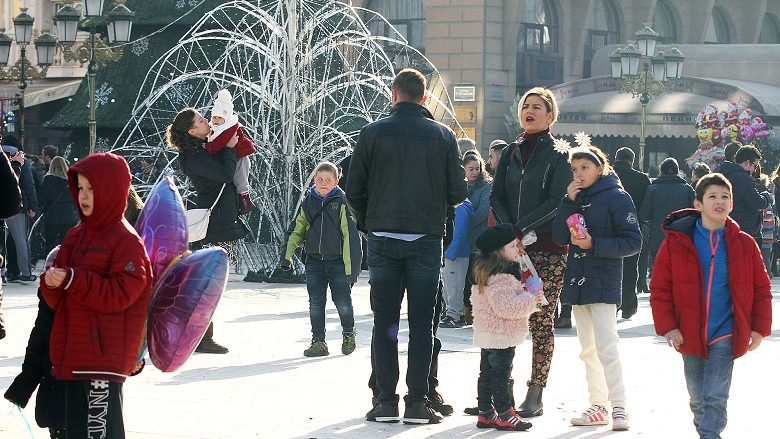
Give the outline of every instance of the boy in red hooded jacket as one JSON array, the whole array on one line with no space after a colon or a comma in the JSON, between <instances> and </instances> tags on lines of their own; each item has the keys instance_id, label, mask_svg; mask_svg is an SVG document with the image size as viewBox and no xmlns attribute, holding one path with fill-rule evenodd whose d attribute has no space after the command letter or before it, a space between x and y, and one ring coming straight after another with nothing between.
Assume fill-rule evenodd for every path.
<instances>
[{"instance_id":1,"label":"boy in red hooded jacket","mask_svg":"<svg viewBox=\"0 0 780 439\"><path fill-rule=\"evenodd\" d=\"M668 343L683 355L684 371L696 429L702 439L720 438L727 421L726 408L732 376L733 360L759 347L761 340L771 333L772 298L769 279L756 241L728 217L733 207L731 183L721 174L717 173L703 176L696 185L695 209L684 209L670 214L663 225L667 235L659 250L653 270L650 302L657 334L665 337Z\"/></svg>"},{"instance_id":2,"label":"boy in red hooded jacket","mask_svg":"<svg viewBox=\"0 0 780 439\"><path fill-rule=\"evenodd\" d=\"M141 239L124 217L131 178L129 167L122 157L107 152L88 156L69 168L68 177L71 193L79 209L81 222L67 233L52 266L42 276L41 291L46 302L55 312L50 344L53 377L67 381L67 429L69 438L125 438L122 411L122 384L136 364L136 357L141 346L152 284L151 266Z\"/></svg>"}]
</instances>

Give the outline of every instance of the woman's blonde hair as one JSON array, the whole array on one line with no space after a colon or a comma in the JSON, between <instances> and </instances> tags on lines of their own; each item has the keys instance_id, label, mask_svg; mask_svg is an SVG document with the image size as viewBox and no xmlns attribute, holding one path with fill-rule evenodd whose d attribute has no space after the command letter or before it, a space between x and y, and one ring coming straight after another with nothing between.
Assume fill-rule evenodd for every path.
<instances>
[{"instance_id":1,"label":"woman's blonde hair","mask_svg":"<svg viewBox=\"0 0 780 439\"><path fill-rule=\"evenodd\" d=\"M506 260L501 254L501 249L500 248L486 255L481 252L478 255L475 261L473 269L473 273L475 284L478 288L479 294L482 294L490 276L503 272L513 263Z\"/></svg>"},{"instance_id":2,"label":"woman's blonde hair","mask_svg":"<svg viewBox=\"0 0 780 439\"><path fill-rule=\"evenodd\" d=\"M522 108L527 98L533 95L540 97L546 104L547 111L553 115L550 125L553 125L557 120L559 112L556 98L552 92L548 89L543 87L534 87L527 91L521 98L518 105L517 115L517 120L520 121L521 117Z\"/></svg>"},{"instance_id":3,"label":"woman's blonde hair","mask_svg":"<svg viewBox=\"0 0 780 439\"><path fill-rule=\"evenodd\" d=\"M58 177L67 179L67 173L69 168L67 162L64 158L60 156L56 156L51 161L49 169L48 174Z\"/></svg>"}]
</instances>

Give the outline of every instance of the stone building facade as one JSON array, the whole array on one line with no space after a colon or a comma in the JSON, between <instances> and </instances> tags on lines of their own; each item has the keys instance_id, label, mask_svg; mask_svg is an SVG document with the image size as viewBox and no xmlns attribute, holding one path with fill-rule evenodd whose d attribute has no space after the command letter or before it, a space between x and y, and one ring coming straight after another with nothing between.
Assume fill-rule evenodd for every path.
<instances>
[{"instance_id":1,"label":"stone building facade","mask_svg":"<svg viewBox=\"0 0 780 439\"><path fill-rule=\"evenodd\" d=\"M453 92L456 85L473 85L475 91L474 102L457 102L459 119L467 129L472 127L478 144L483 148L494 138L506 138L505 117L516 95L535 85L554 86L608 73L608 68L592 62L600 48L634 39L634 34L649 22L660 35L662 44L740 44L759 60L763 44L780 44L780 0L421 0L352 0L352 5L377 11L386 16L412 44L434 63ZM780 86L780 76L733 77ZM686 60L686 71L700 61L712 64L712 60L698 60L690 56ZM729 59L722 59L719 68L729 70ZM751 76L749 69L743 69L746 76ZM608 62L602 57L597 63Z\"/></svg>"}]
</instances>

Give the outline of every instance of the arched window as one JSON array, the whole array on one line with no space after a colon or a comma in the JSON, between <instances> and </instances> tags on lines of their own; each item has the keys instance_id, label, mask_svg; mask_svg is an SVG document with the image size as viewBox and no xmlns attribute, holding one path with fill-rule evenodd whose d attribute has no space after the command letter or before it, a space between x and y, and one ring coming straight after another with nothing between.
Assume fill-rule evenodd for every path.
<instances>
[{"instance_id":1,"label":"arched window","mask_svg":"<svg viewBox=\"0 0 780 439\"><path fill-rule=\"evenodd\" d=\"M563 63L562 59L558 54L558 20L555 5L552 0L525 0L517 40L517 91L521 92L533 86L541 85L546 86L551 86L562 82Z\"/></svg>"},{"instance_id":2,"label":"arched window","mask_svg":"<svg viewBox=\"0 0 780 439\"><path fill-rule=\"evenodd\" d=\"M776 15L767 12L764 17L761 32L759 39L759 43L764 44L775 44L780 43L780 21Z\"/></svg>"},{"instance_id":3,"label":"arched window","mask_svg":"<svg viewBox=\"0 0 780 439\"><path fill-rule=\"evenodd\" d=\"M589 21L587 25L587 30L588 34L585 43L585 48L583 64L583 77L587 78L591 76L591 63L593 56L598 50L606 45L619 43L620 39L619 18L613 0L599 0L594 3L594 10L589 16Z\"/></svg>"},{"instance_id":4,"label":"arched window","mask_svg":"<svg viewBox=\"0 0 780 439\"><path fill-rule=\"evenodd\" d=\"M369 16L368 27L372 34L386 36L392 38L397 38L395 32L407 40L410 45L423 53L425 52L426 33L424 9L422 0L369 0L365 7L380 14L392 24L395 29L395 31L387 27L383 21L379 20L371 20Z\"/></svg>"},{"instance_id":5,"label":"arched window","mask_svg":"<svg viewBox=\"0 0 780 439\"><path fill-rule=\"evenodd\" d=\"M557 53L557 17L554 8L549 0L527 0L525 3L522 18L521 30L518 36L518 52L532 52L552 54Z\"/></svg>"},{"instance_id":6,"label":"arched window","mask_svg":"<svg viewBox=\"0 0 780 439\"><path fill-rule=\"evenodd\" d=\"M731 30L733 27L728 13L720 7L717 6L713 8L705 37L705 43L730 44L732 39L731 36L732 34Z\"/></svg>"},{"instance_id":7,"label":"arched window","mask_svg":"<svg viewBox=\"0 0 780 439\"><path fill-rule=\"evenodd\" d=\"M652 28L659 33L659 42L665 44L670 44L678 42L678 19L679 15L677 10L669 0L659 0L656 5L656 9L654 13L653 24Z\"/></svg>"}]
</instances>

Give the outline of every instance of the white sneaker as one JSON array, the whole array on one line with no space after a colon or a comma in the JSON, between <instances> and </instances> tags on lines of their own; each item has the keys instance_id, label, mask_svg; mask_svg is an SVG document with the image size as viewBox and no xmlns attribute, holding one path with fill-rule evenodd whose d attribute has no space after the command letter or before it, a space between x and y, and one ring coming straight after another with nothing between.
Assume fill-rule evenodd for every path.
<instances>
[{"instance_id":1,"label":"white sneaker","mask_svg":"<svg viewBox=\"0 0 780 439\"><path fill-rule=\"evenodd\" d=\"M570 422L575 426L607 425L609 422L608 412L604 406L594 404L577 417L572 418Z\"/></svg>"},{"instance_id":2,"label":"white sneaker","mask_svg":"<svg viewBox=\"0 0 780 439\"><path fill-rule=\"evenodd\" d=\"M629 419L627 413L623 407L614 407L612 414L613 426L612 431L625 431L629 430Z\"/></svg>"}]
</instances>

